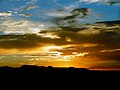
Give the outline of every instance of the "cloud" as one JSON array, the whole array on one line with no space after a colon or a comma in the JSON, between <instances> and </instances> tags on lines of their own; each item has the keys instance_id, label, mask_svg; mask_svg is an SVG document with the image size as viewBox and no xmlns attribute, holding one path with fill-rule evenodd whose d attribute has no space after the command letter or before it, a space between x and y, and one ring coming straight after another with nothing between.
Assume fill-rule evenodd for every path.
<instances>
[{"instance_id":1,"label":"cloud","mask_svg":"<svg viewBox=\"0 0 120 90\"><path fill-rule=\"evenodd\" d=\"M60 41L59 42L60 38L54 35L53 34L53 38L51 33L49 36L45 36L49 34L45 34L43 37L43 33L41 36L41 34L37 35L33 34L24 34L22 35L1 35L0 42L0 48L3 49L19 49L17 50L22 49L26 49L35 48L39 48L46 45L55 45L53 44L59 45L63 45L67 43L66 41Z\"/></svg>"},{"instance_id":2,"label":"cloud","mask_svg":"<svg viewBox=\"0 0 120 90\"><path fill-rule=\"evenodd\" d=\"M7 2L5 1L6 2L2 1L1 6L1 11L3 12L0 12L0 18L1 16L4 17L9 17L18 16L22 16L27 17L32 15L32 12L26 13L29 11L33 9L35 9L39 7L37 6L36 5L37 0L28 0L30 1L24 0L8 0ZM8 6L6 7L4 9L4 6ZM13 6L14 3L14 8Z\"/></svg>"},{"instance_id":3,"label":"cloud","mask_svg":"<svg viewBox=\"0 0 120 90\"><path fill-rule=\"evenodd\" d=\"M40 22L34 22L26 20L14 20L10 19L4 20L5 19L2 20L1 18L0 27L0 31L4 33L5 34L18 34L33 33L37 33L42 29L44 28L44 24L43 24Z\"/></svg>"},{"instance_id":4,"label":"cloud","mask_svg":"<svg viewBox=\"0 0 120 90\"><path fill-rule=\"evenodd\" d=\"M58 27L65 27L63 26L67 27L66 26L70 27L68 26L73 27L78 24L76 23L81 19L87 16L88 16L89 10L88 8L76 8L72 10L67 14L63 13L61 17L57 16L58 17L54 17L52 18L53 24L54 22L57 26L58 24ZM60 14L55 14L58 15Z\"/></svg>"},{"instance_id":5,"label":"cloud","mask_svg":"<svg viewBox=\"0 0 120 90\"><path fill-rule=\"evenodd\" d=\"M64 17L72 14L69 13L67 12L61 12L55 13L57 12L53 12L51 13L47 13L48 16L57 17Z\"/></svg>"},{"instance_id":6,"label":"cloud","mask_svg":"<svg viewBox=\"0 0 120 90\"><path fill-rule=\"evenodd\" d=\"M16 48L18 49L22 48L20 49L25 48L23 49L28 48L29 48L32 47L30 48L38 46L36 42L37 41L33 41L33 44L32 42L29 38L25 40L24 39L22 36L20 39L20 36L11 36L7 35L9 36L2 36L3 38L7 38L5 39L0 40L0 48L12 49Z\"/></svg>"},{"instance_id":7,"label":"cloud","mask_svg":"<svg viewBox=\"0 0 120 90\"><path fill-rule=\"evenodd\" d=\"M0 12L0 16L4 17L8 17L12 16L12 13L10 12Z\"/></svg>"},{"instance_id":8,"label":"cloud","mask_svg":"<svg viewBox=\"0 0 120 90\"><path fill-rule=\"evenodd\" d=\"M93 57L99 57L99 59L104 60L109 60L107 61L112 60L119 62L120 64L120 59L119 54L120 56L120 51L114 51L112 52L100 52L92 53L88 54L88 56Z\"/></svg>"},{"instance_id":9,"label":"cloud","mask_svg":"<svg viewBox=\"0 0 120 90\"><path fill-rule=\"evenodd\" d=\"M80 0L80 2L93 3L104 3L113 4L120 3L120 0L113 0L115 1L111 0Z\"/></svg>"},{"instance_id":10,"label":"cloud","mask_svg":"<svg viewBox=\"0 0 120 90\"><path fill-rule=\"evenodd\" d=\"M99 2L105 2L110 0L79 0L82 2L94 3Z\"/></svg>"},{"instance_id":11,"label":"cloud","mask_svg":"<svg viewBox=\"0 0 120 90\"><path fill-rule=\"evenodd\" d=\"M33 15L31 14L22 14L24 13L20 14L20 16L22 16L29 17Z\"/></svg>"},{"instance_id":12,"label":"cloud","mask_svg":"<svg viewBox=\"0 0 120 90\"><path fill-rule=\"evenodd\" d=\"M37 8L39 6L30 6L23 8L23 10L29 10Z\"/></svg>"},{"instance_id":13,"label":"cloud","mask_svg":"<svg viewBox=\"0 0 120 90\"><path fill-rule=\"evenodd\" d=\"M89 27L91 26L86 26L86 28L84 29L78 28L77 27L78 31L73 31L76 29L70 28L67 30L64 29L60 30L44 30L38 33L34 34L26 35L28 34L20 35L2 35L0 41L0 48L27 48L38 47L44 44L47 45L55 45L59 46L68 45L76 45L84 47L84 51L85 50L89 49L83 45L90 43L89 44L89 46L94 45L98 45L91 48L93 48L98 50L102 50L110 48L112 49L119 48L120 46L120 41L119 43L120 38L120 34L119 27L115 26L110 27L108 26L104 27L104 28L99 25L94 27L91 25L92 28ZM25 24L13 23L15 24L10 24L12 25L19 28L18 26L20 25L21 27L21 24L23 28L24 24L26 26ZM34 31L32 27L33 33ZM110 43L111 42L113 43Z\"/></svg>"},{"instance_id":14,"label":"cloud","mask_svg":"<svg viewBox=\"0 0 120 90\"><path fill-rule=\"evenodd\" d=\"M120 48L116 49L108 50L103 50L99 52L111 52L120 51Z\"/></svg>"}]
</instances>

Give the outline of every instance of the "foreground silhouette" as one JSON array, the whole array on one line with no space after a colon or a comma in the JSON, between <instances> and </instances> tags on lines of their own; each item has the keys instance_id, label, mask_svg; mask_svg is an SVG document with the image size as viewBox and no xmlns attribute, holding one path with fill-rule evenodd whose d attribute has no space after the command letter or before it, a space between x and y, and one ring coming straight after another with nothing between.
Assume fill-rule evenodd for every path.
<instances>
[{"instance_id":1,"label":"foreground silhouette","mask_svg":"<svg viewBox=\"0 0 120 90\"><path fill-rule=\"evenodd\" d=\"M76 68L72 67L66 68L54 68L50 66L46 67L42 66L34 66L28 65L24 65L22 66L17 68L7 67L9 66L0 67L0 81L119 81L120 79L120 71L104 71L90 70L83 68Z\"/></svg>"}]
</instances>

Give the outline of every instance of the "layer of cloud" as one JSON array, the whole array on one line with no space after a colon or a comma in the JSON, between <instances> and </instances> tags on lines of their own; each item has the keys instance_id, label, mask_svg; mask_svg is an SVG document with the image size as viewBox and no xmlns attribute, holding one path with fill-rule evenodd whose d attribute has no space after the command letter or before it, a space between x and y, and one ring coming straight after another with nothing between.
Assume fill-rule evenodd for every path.
<instances>
[{"instance_id":1,"label":"layer of cloud","mask_svg":"<svg viewBox=\"0 0 120 90\"><path fill-rule=\"evenodd\" d=\"M75 31L74 30L76 29L70 28L67 30L64 29L60 30L52 30L44 31L44 30L38 33L34 34L13 35L1 35L0 42L0 48L3 49L20 49L33 48L42 47L48 45L64 46L65 45L74 45L76 47L81 47L80 51L84 52L99 51L113 51L118 49L119 47L120 49L120 44L119 39L120 41L120 35L119 26L106 26L106 27L101 24L101 26L92 25L90 29L90 26L86 26L86 28L84 29L80 28L76 28L79 30ZM23 28L23 25L22 26ZM113 43L110 43L111 42ZM91 47L92 46L94 47Z\"/></svg>"},{"instance_id":2,"label":"layer of cloud","mask_svg":"<svg viewBox=\"0 0 120 90\"><path fill-rule=\"evenodd\" d=\"M34 22L26 20L18 20L6 19L8 20L1 19L0 26L0 32L3 34L18 34L33 33L38 33L41 29L45 28L47 28L43 26L45 25L40 22Z\"/></svg>"},{"instance_id":3,"label":"layer of cloud","mask_svg":"<svg viewBox=\"0 0 120 90\"><path fill-rule=\"evenodd\" d=\"M80 2L93 3L104 3L113 4L120 3L120 0L113 0L115 1L111 0L80 0Z\"/></svg>"},{"instance_id":4,"label":"layer of cloud","mask_svg":"<svg viewBox=\"0 0 120 90\"><path fill-rule=\"evenodd\" d=\"M82 66L89 68L87 67L94 68L107 67L118 68L120 64L120 56L119 58L120 52L120 33L119 29L120 27L118 25L108 26L103 26L103 24L96 24L94 25L89 25L84 28L85 29L78 28L76 29L81 29L77 31L73 31L76 30L72 28L68 30L62 29L64 30L54 30L42 31L38 33L40 34L34 34L14 35L1 35L0 42L0 51L0 60L4 63L1 65L8 64L10 65L10 63L4 61L8 59L13 59L12 61L17 60L15 61L19 66L21 62L23 64L28 64L43 65L38 63L40 62L44 62L44 65L53 65L52 62L63 62L64 59L64 62L76 62L78 66L76 67L84 67ZM24 59L27 61L22 61ZM85 64L86 62L87 64L87 65ZM18 63L17 61L18 59Z\"/></svg>"},{"instance_id":5,"label":"layer of cloud","mask_svg":"<svg viewBox=\"0 0 120 90\"><path fill-rule=\"evenodd\" d=\"M89 15L89 11L91 11L87 8L76 8L72 10L71 11L66 13L64 12L61 13L61 12L57 14L51 13L53 14L50 14L54 16L52 22L53 20L53 24L54 22L57 26L58 24L58 27L62 27L66 26L70 27L68 26L72 27L77 26L79 21L80 20Z\"/></svg>"},{"instance_id":6,"label":"layer of cloud","mask_svg":"<svg viewBox=\"0 0 120 90\"><path fill-rule=\"evenodd\" d=\"M2 1L2 3L0 3L1 5L1 11L3 12L0 12L0 17L7 17L20 16L27 17L32 16L32 13L30 12L26 12L28 11L32 11L30 10L35 9L39 7L36 5L37 0L8 0L6 1ZM5 9L4 7L5 5Z\"/></svg>"},{"instance_id":7,"label":"layer of cloud","mask_svg":"<svg viewBox=\"0 0 120 90\"><path fill-rule=\"evenodd\" d=\"M8 17L13 15L11 14L13 13L8 12L0 12L0 16Z\"/></svg>"}]
</instances>

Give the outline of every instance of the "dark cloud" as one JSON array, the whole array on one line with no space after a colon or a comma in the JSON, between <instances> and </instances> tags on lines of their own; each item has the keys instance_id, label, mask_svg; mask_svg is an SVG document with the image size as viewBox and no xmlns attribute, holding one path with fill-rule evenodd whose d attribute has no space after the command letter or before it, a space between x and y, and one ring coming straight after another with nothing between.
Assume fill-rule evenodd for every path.
<instances>
[{"instance_id":1,"label":"dark cloud","mask_svg":"<svg viewBox=\"0 0 120 90\"><path fill-rule=\"evenodd\" d=\"M108 26L119 25L120 21L120 20L116 20L118 21L109 21L97 22L99 24L106 24Z\"/></svg>"},{"instance_id":2,"label":"dark cloud","mask_svg":"<svg viewBox=\"0 0 120 90\"><path fill-rule=\"evenodd\" d=\"M33 15L31 14L24 13L23 15L23 13L21 14L19 15L22 16L29 17Z\"/></svg>"},{"instance_id":3,"label":"dark cloud","mask_svg":"<svg viewBox=\"0 0 120 90\"><path fill-rule=\"evenodd\" d=\"M120 3L120 0L80 0L81 2L92 3L106 3L111 5L118 4Z\"/></svg>"},{"instance_id":4,"label":"dark cloud","mask_svg":"<svg viewBox=\"0 0 120 90\"><path fill-rule=\"evenodd\" d=\"M88 43L93 44L98 44L98 46L93 48L96 50L109 49L111 49L120 48L120 35L119 26L118 28L106 27L104 30L104 28L99 29L95 29L89 30L89 28L83 28L85 29L77 28L77 31L74 31L75 29L76 28L72 29L74 28L69 28L69 30L65 30L65 28L62 30L58 31L52 30L54 31L46 31L41 33L45 35L44 36L48 35L45 33L51 33L61 38L55 38L43 37L39 35L32 34L28 35L30 34L20 35L1 35L0 42L0 48L29 48L40 47L46 44L61 45L69 45L73 44L80 45ZM69 38L70 40L70 41L66 39ZM88 47L87 49L89 50Z\"/></svg>"},{"instance_id":5,"label":"dark cloud","mask_svg":"<svg viewBox=\"0 0 120 90\"><path fill-rule=\"evenodd\" d=\"M56 10L56 12L62 12L66 10L64 9L60 9Z\"/></svg>"},{"instance_id":6,"label":"dark cloud","mask_svg":"<svg viewBox=\"0 0 120 90\"><path fill-rule=\"evenodd\" d=\"M67 42L62 38L64 40L58 39L44 38L40 36L33 34L29 34L31 35L1 35L0 38L1 36L0 41L0 48L9 49L13 49L11 48L15 49L13 48L20 49L34 48L43 46L47 44L54 44L59 45L70 44Z\"/></svg>"},{"instance_id":7,"label":"dark cloud","mask_svg":"<svg viewBox=\"0 0 120 90\"><path fill-rule=\"evenodd\" d=\"M23 10L29 10L39 7L37 6L30 6L23 8Z\"/></svg>"},{"instance_id":8,"label":"dark cloud","mask_svg":"<svg viewBox=\"0 0 120 90\"><path fill-rule=\"evenodd\" d=\"M82 15L78 17L82 18L88 15L88 13L89 9L87 8L77 8L71 11L73 12L70 12L74 15Z\"/></svg>"},{"instance_id":9,"label":"dark cloud","mask_svg":"<svg viewBox=\"0 0 120 90\"><path fill-rule=\"evenodd\" d=\"M94 35L91 34L83 34L75 32L67 32L63 31L63 32L58 33L58 36L64 38L68 37L74 42L71 42L75 44L88 43L95 43L100 44L108 47L105 48L109 47L108 48L110 47L111 49L111 47L116 48L120 46L120 41L119 43L120 39L120 34L117 32L113 31L107 32L109 31L100 31L100 33L98 34L92 34ZM87 33L87 31L85 32Z\"/></svg>"},{"instance_id":10,"label":"dark cloud","mask_svg":"<svg viewBox=\"0 0 120 90\"><path fill-rule=\"evenodd\" d=\"M109 5L120 4L120 0L113 0L115 1L111 0L109 0L105 3L111 4Z\"/></svg>"},{"instance_id":11,"label":"dark cloud","mask_svg":"<svg viewBox=\"0 0 120 90\"><path fill-rule=\"evenodd\" d=\"M80 18L83 18L88 15L89 9L88 8L75 8L75 9L73 9L72 11L70 11L70 15L64 17L55 17L53 18L53 22L58 25L59 27L62 27L67 25L67 26L71 26L72 25L73 28L73 25L75 25L77 21L77 23ZM74 24L72 25L72 24Z\"/></svg>"},{"instance_id":12,"label":"dark cloud","mask_svg":"<svg viewBox=\"0 0 120 90\"><path fill-rule=\"evenodd\" d=\"M7 49L17 48L18 50L19 48L32 48L32 47L35 47L38 46L37 41L33 39L33 38L35 38L33 35L32 37L26 36L26 35L2 35L0 40L0 48L6 48ZM33 38L32 37L33 37Z\"/></svg>"},{"instance_id":13,"label":"dark cloud","mask_svg":"<svg viewBox=\"0 0 120 90\"><path fill-rule=\"evenodd\" d=\"M104 61L104 60L108 60L108 61L112 60L116 61L120 63L120 51L116 51L112 52L93 52L85 56L94 57L96 57Z\"/></svg>"},{"instance_id":14,"label":"dark cloud","mask_svg":"<svg viewBox=\"0 0 120 90\"><path fill-rule=\"evenodd\" d=\"M88 29L85 27L81 27L77 28L70 26L67 27L66 25L65 27L61 27L62 30L64 31L73 32L77 32L82 31Z\"/></svg>"}]
</instances>

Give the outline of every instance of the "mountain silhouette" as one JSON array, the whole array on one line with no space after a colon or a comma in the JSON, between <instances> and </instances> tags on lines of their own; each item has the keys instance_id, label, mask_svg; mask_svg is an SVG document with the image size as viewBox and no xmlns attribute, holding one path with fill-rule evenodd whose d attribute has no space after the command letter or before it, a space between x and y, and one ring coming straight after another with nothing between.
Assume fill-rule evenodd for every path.
<instances>
[{"instance_id":1,"label":"mountain silhouette","mask_svg":"<svg viewBox=\"0 0 120 90\"><path fill-rule=\"evenodd\" d=\"M93 70L89 70L85 68L76 68L72 67L66 68L57 68L50 66L46 67L42 66L30 65L22 65L24 66L14 68L6 66L2 67L0 67L0 81L32 81L30 80L35 81L119 81L120 79L120 71L103 71Z\"/></svg>"}]
</instances>

